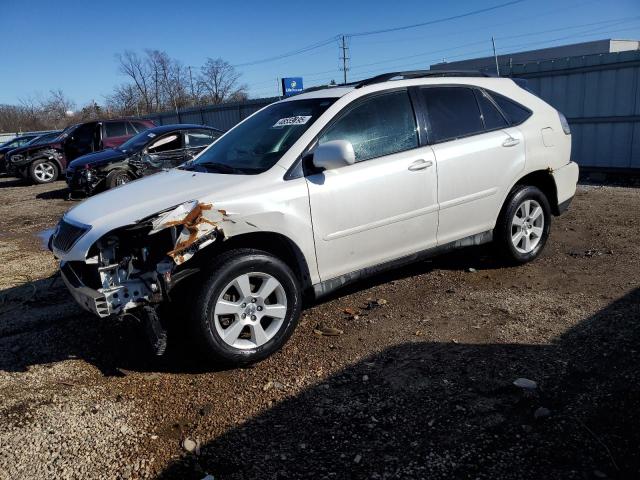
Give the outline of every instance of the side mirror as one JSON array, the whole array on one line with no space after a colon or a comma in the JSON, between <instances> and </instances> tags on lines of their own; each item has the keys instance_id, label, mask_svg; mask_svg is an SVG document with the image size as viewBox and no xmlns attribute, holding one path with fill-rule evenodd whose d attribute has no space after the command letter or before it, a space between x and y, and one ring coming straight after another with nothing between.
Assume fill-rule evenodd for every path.
<instances>
[{"instance_id":1,"label":"side mirror","mask_svg":"<svg viewBox=\"0 0 640 480\"><path fill-rule=\"evenodd\" d=\"M353 147L349 141L341 140L334 140L318 145L317 147L313 152L313 163L315 167L329 170L338 168L353 164L355 163L355 155Z\"/></svg>"}]
</instances>

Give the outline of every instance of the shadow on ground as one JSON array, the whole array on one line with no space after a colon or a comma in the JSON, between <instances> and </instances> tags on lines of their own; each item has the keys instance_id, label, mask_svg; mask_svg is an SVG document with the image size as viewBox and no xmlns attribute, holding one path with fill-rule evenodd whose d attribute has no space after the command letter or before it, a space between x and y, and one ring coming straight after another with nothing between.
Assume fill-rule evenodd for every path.
<instances>
[{"instance_id":1,"label":"shadow on ground","mask_svg":"<svg viewBox=\"0 0 640 480\"><path fill-rule=\"evenodd\" d=\"M61 186L61 188L54 190L47 191L38 193L35 197L42 200L72 200L69 195L71 194L69 190L64 182L58 182Z\"/></svg>"},{"instance_id":2,"label":"shadow on ground","mask_svg":"<svg viewBox=\"0 0 640 480\"><path fill-rule=\"evenodd\" d=\"M552 345L485 344L477 345L422 343L405 343L364 360L204 445L199 456L188 455L174 462L160 475L161 479L202 479L206 471L217 479L272 478L344 478L541 479L640 478L640 394L638 365L640 361L640 289L636 289L563 335ZM520 376L537 381L538 388L532 391L515 387L512 382Z\"/></svg>"},{"instance_id":3,"label":"shadow on ground","mask_svg":"<svg viewBox=\"0 0 640 480\"><path fill-rule=\"evenodd\" d=\"M58 275L35 281L21 283L17 286L0 291L0 371L26 371L30 365L46 364L73 358L81 358L96 366L106 376L122 376L122 370L137 371L155 371L179 373L195 373L212 370L206 367L193 355L183 333L181 326L186 320L184 312L171 316L173 329L169 336L169 349L164 357L154 357L148 350L146 340L139 323L129 316L122 321L112 319L100 319L80 309L75 303ZM353 284L324 299L324 302L394 280L423 274L435 269L461 270L472 264L480 271L501 267L486 247L473 247L390 271Z\"/></svg>"},{"instance_id":4,"label":"shadow on ground","mask_svg":"<svg viewBox=\"0 0 640 480\"><path fill-rule=\"evenodd\" d=\"M8 188L20 186L24 185L28 185L24 179L18 178L14 178L8 181L0 182L0 188ZM0 174L0 179L6 178L10 178L9 176L3 175Z\"/></svg>"}]
</instances>

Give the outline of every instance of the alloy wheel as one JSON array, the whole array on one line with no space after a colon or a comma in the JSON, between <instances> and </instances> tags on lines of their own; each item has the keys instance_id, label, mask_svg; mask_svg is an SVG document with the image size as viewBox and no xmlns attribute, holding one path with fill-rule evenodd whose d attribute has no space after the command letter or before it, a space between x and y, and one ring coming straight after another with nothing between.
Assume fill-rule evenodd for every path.
<instances>
[{"instance_id":1,"label":"alloy wheel","mask_svg":"<svg viewBox=\"0 0 640 480\"><path fill-rule=\"evenodd\" d=\"M39 181L44 182L49 182L54 178L55 174L55 166L49 162L42 162L35 166L33 171L34 175Z\"/></svg>"},{"instance_id":2,"label":"alloy wheel","mask_svg":"<svg viewBox=\"0 0 640 480\"><path fill-rule=\"evenodd\" d=\"M278 333L284 322L287 312L287 298L283 285L274 277L266 273L256 272L250 272L239 276L227 284L216 301L213 317L216 330L221 339L228 345L238 349L251 349L259 347L267 343Z\"/></svg>"},{"instance_id":3,"label":"alloy wheel","mask_svg":"<svg viewBox=\"0 0 640 480\"><path fill-rule=\"evenodd\" d=\"M516 210L511 223L511 240L514 247L518 252L526 254L532 252L539 244L544 231L544 212L541 206L536 200L529 199L522 202Z\"/></svg>"}]
</instances>

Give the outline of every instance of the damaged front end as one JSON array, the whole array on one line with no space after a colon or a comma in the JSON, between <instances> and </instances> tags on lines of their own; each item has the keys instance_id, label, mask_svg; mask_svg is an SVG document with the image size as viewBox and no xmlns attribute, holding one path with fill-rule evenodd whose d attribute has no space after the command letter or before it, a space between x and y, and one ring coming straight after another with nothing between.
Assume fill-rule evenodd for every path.
<instances>
[{"instance_id":1,"label":"damaged front end","mask_svg":"<svg viewBox=\"0 0 640 480\"><path fill-rule=\"evenodd\" d=\"M216 209L210 204L191 201L108 233L93 244L84 262L62 262L61 268L63 279L77 302L84 308L102 317L121 315L135 308L158 304L168 299L171 289L192 270L183 267L197 252L216 241L220 241L225 237L223 223L229 220L225 211ZM62 243L67 241L63 220L51 239L54 249L59 250Z\"/></svg>"}]
</instances>

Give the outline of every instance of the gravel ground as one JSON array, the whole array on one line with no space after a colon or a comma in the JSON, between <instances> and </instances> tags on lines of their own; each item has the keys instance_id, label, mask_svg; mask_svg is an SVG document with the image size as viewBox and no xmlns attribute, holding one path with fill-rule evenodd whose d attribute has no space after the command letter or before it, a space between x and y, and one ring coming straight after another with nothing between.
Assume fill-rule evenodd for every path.
<instances>
[{"instance_id":1,"label":"gravel ground","mask_svg":"<svg viewBox=\"0 0 640 480\"><path fill-rule=\"evenodd\" d=\"M146 355L144 341L134 324L96 319L77 308L55 274L56 264L36 233L53 226L61 214L74 204L65 200L64 183L30 187L12 179L0 178L0 478L132 478L201 479L208 473L218 479L267 478L462 478L477 479L516 478L640 478L640 394L638 366L640 359L640 248L636 239L640 225L640 188L581 186L569 213L555 220L545 254L533 264L509 269L495 262L487 248L469 249L373 278L307 309L297 331L282 351L252 368L222 371L200 364L179 334L166 357L157 360ZM343 334L330 337L313 333L319 324L339 329ZM535 388L518 387L512 383L519 378L535 381ZM174 318L177 330L184 319Z\"/></svg>"}]
</instances>

